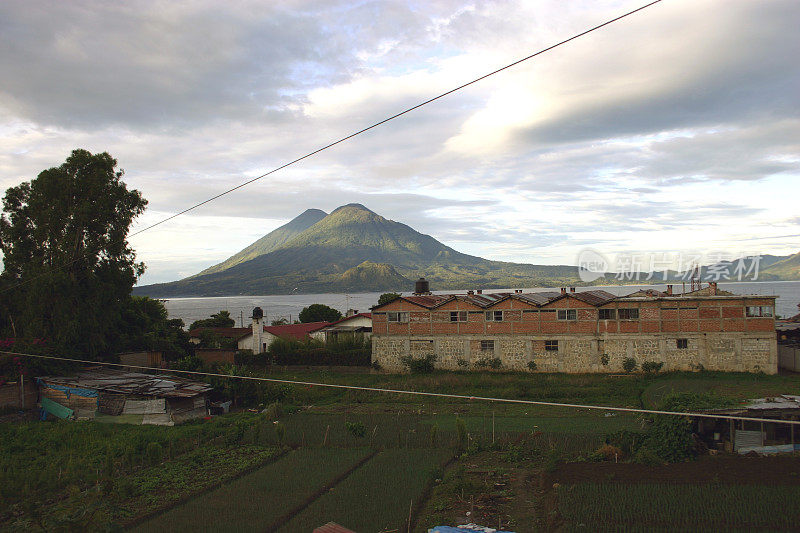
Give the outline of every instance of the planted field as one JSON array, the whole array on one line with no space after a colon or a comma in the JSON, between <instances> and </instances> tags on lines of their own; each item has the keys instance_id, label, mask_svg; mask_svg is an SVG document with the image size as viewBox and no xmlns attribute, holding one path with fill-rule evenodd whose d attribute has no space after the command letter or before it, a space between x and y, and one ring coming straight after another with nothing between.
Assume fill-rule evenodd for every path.
<instances>
[{"instance_id":1,"label":"planted field","mask_svg":"<svg viewBox=\"0 0 800 533\"><path fill-rule=\"evenodd\" d=\"M558 487L557 492L558 510L568 530L618 530L622 531L683 530L780 530L795 530L800 519L800 509L797 505L800 490L798 486L709 485L643 484L628 485L605 483L588 483Z\"/></svg>"},{"instance_id":2,"label":"planted field","mask_svg":"<svg viewBox=\"0 0 800 533\"><path fill-rule=\"evenodd\" d=\"M370 454L366 449L305 449L291 452L277 461L175 508L142 524L133 530L139 532L180 531L196 531L209 530L225 532L268 531L285 514L308 501L318 491L346 472Z\"/></svg>"},{"instance_id":3,"label":"planted field","mask_svg":"<svg viewBox=\"0 0 800 533\"><path fill-rule=\"evenodd\" d=\"M396 450L383 451L356 470L340 484L312 504L278 531L284 533L309 531L330 521L334 521L352 530L362 532L406 530L411 502L415 509L419 506L421 497L427 485L441 474L441 467L452 453L442 450Z\"/></svg>"}]
</instances>

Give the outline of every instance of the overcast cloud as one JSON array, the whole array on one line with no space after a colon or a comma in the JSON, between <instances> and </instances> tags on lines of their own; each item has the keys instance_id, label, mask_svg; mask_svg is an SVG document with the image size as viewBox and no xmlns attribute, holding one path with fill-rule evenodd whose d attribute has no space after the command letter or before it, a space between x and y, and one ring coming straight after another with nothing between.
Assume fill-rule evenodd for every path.
<instances>
[{"instance_id":1,"label":"overcast cloud","mask_svg":"<svg viewBox=\"0 0 800 533\"><path fill-rule=\"evenodd\" d=\"M795 0L669 0L432 104L133 239L134 246L149 268L143 284L187 276L222 260L309 207L330 210L353 201L435 237L458 250L499 260L571 265L587 245L606 253L703 251L786 254L800 251L800 208L796 200L800 167L800 8ZM61 163L74 147L111 153L125 170L127 184L141 190L150 203L140 228L358 129L639 5L630 1L446 2L297 1L275 2L0 2L0 186L4 189L35 177L41 170Z\"/></svg>"}]
</instances>

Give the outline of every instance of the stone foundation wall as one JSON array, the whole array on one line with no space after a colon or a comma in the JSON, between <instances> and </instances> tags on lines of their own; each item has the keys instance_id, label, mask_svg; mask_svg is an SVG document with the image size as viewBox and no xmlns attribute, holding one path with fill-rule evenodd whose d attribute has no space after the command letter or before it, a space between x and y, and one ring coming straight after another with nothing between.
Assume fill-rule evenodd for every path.
<instances>
[{"instance_id":1,"label":"stone foundation wall","mask_svg":"<svg viewBox=\"0 0 800 533\"><path fill-rule=\"evenodd\" d=\"M644 362L664 363L663 371L686 370L699 370L778 373L777 340L768 333L754 333L638 334L613 334L569 336L481 335L373 335L372 347L372 360L388 371L395 372L407 371L401 360L406 356L418 358L434 353L436 368L455 370L491 367L481 361L499 359L502 370L579 373L622 373L624 360L632 357L640 368ZM558 350L548 350L545 341L558 341ZM482 349L481 341L494 341L493 349ZM678 347L678 339L686 339L686 347Z\"/></svg>"}]
</instances>

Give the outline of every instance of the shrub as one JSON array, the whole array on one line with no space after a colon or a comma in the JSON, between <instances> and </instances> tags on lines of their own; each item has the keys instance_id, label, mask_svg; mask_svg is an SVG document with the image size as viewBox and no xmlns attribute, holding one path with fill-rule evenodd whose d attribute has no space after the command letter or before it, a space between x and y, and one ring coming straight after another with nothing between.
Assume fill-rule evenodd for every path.
<instances>
[{"instance_id":1,"label":"shrub","mask_svg":"<svg viewBox=\"0 0 800 533\"><path fill-rule=\"evenodd\" d=\"M438 426L439 425L433 424L430 429L429 438L430 446L435 448L437 444Z\"/></svg>"},{"instance_id":2,"label":"shrub","mask_svg":"<svg viewBox=\"0 0 800 533\"><path fill-rule=\"evenodd\" d=\"M630 373L636 370L637 366L637 363L635 359L631 357L628 357L623 360L622 368L626 373Z\"/></svg>"},{"instance_id":3,"label":"shrub","mask_svg":"<svg viewBox=\"0 0 800 533\"><path fill-rule=\"evenodd\" d=\"M468 366L469 364L467 360L462 358L458 358L456 362L458 367L463 368L469 367Z\"/></svg>"},{"instance_id":4,"label":"shrub","mask_svg":"<svg viewBox=\"0 0 800 533\"><path fill-rule=\"evenodd\" d=\"M656 374L663 368L664 362L645 361L641 367L644 372L648 374Z\"/></svg>"},{"instance_id":5,"label":"shrub","mask_svg":"<svg viewBox=\"0 0 800 533\"><path fill-rule=\"evenodd\" d=\"M151 442L147 444L146 453L148 459L151 465L155 465L160 463L162 459L163 450L161 445L157 442Z\"/></svg>"},{"instance_id":6,"label":"shrub","mask_svg":"<svg viewBox=\"0 0 800 533\"><path fill-rule=\"evenodd\" d=\"M654 466L663 465L664 461L651 449L647 447L643 447L634 454L632 459L634 463L636 463L648 466Z\"/></svg>"},{"instance_id":7,"label":"shrub","mask_svg":"<svg viewBox=\"0 0 800 533\"><path fill-rule=\"evenodd\" d=\"M619 448L626 455L634 455L646 442L648 437L647 433L643 432L627 430L620 430L606 436L606 443Z\"/></svg>"},{"instance_id":8,"label":"shrub","mask_svg":"<svg viewBox=\"0 0 800 533\"><path fill-rule=\"evenodd\" d=\"M278 445L282 445L285 437L286 429L284 425L278 422L275 423L276 440Z\"/></svg>"},{"instance_id":9,"label":"shrub","mask_svg":"<svg viewBox=\"0 0 800 533\"><path fill-rule=\"evenodd\" d=\"M609 362L609 358L608 354L605 353L601 355L600 360L601 364L604 366L608 366Z\"/></svg>"},{"instance_id":10,"label":"shrub","mask_svg":"<svg viewBox=\"0 0 800 533\"><path fill-rule=\"evenodd\" d=\"M496 358L485 358L477 360L474 364L474 368L485 368L498 369L502 367L502 362L500 358L494 357Z\"/></svg>"},{"instance_id":11,"label":"shrub","mask_svg":"<svg viewBox=\"0 0 800 533\"><path fill-rule=\"evenodd\" d=\"M458 439L457 444L458 450L463 452L467 446L467 434L466 425L463 419L457 417L456 422L456 426Z\"/></svg>"},{"instance_id":12,"label":"shrub","mask_svg":"<svg viewBox=\"0 0 800 533\"><path fill-rule=\"evenodd\" d=\"M281 412L280 405L278 402L273 402L266 407L262 412L268 420L277 420L280 416Z\"/></svg>"},{"instance_id":13,"label":"shrub","mask_svg":"<svg viewBox=\"0 0 800 533\"><path fill-rule=\"evenodd\" d=\"M412 373L429 373L434 370L435 354L429 354L421 358L415 358L411 356L405 356L401 358L401 363Z\"/></svg>"},{"instance_id":14,"label":"shrub","mask_svg":"<svg viewBox=\"0 0 800 533\"><path fill-rule=\"evenodd\" d=\"M199 357L192 355L180 359L173 364L173 368L179 370L192 371L196 371L202 369L203 365L203 361Z\"/></svg>"},{"instance_id":15,"label":"shrub","mask_svg":"<svg viewBox=\"0 0 800 533\"><path fill-rule=\"evenodd\" d=\"M535 361L532 360L527 363L527 366L530 371L536 371L537 369L537 365Z\"/></svg>"},{"instance_id":16,"label":"shrub","mask_svg":"<svg viewBox=\"0 0 800 533\"><path fill-rule=\"evenodd\" d=\"M624 455L623 451L619 448L615 446L609 444L605 444L594 452L589 458L594 459L609 461L616 461L622 458Z\"/></svg>"},{"instance_id":17,"label":"shrub","mask_svg":"<svg viewBox=\"0 0 800 533\"><path fill-rule=\"evenodd\" d=\"M363 438L366 433L366 426L361 422L345 422L346 428L350 434L357 438Z\"/></svg>"}]
</instances>

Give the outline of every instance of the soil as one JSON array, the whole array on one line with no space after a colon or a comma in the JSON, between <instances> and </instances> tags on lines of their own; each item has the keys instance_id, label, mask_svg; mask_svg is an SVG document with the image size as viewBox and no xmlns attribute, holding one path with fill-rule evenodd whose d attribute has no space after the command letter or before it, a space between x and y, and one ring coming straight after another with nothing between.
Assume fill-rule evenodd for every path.
<instances>
[{"instance_id":1,"label":"soil","mask_svg":"<svg viewBox=\"0 0 800 533\"><path fill-rule=\"evenodd\" d=\"M648 466L637 464L603 462L599 463L569 463L560 466L557 471L547 475L547 484L606 483L639 484L653 483L664 484L696 484L713 483L753 485L800 485L800 456L787 455L770 457L710 456L702 456L695 461L658 466Z\"/></svg>"}]
</instances>

